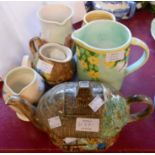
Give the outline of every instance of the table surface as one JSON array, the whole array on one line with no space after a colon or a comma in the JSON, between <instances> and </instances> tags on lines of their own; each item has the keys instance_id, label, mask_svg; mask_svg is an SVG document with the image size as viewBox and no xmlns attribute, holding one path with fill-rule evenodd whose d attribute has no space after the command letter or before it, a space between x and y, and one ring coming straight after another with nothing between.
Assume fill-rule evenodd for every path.
<instances>
[{"instance_id":1,"label":"table surface","mask_svg":"<svg viewBox=\"0 0 155 155\"><path fill-rule=\"evenodd\" d=\"M15 114L10 108L5 105L3 100L1 96L0 97L0 152L63 152L51 143L47 135L35 127L29 122L24 122L18 119ZM153 14L149 11L145 10L141 10L136 12L135 16L132 19L120 21L128 26L132 33L134 37L138 37L147 43L150 49L150 57L148 61L142 68L125 78L121 91L121 92L125 97L130 96L136 94L143 94L149 96L153 99L155 94L155 71L154 67L155 63L155 42L152 37L150 33L151 20L155 17L155 14ZM155 113L154 113L144 120L126 125L122 130L120 134L117 142L110 148L105 152L155 152ZM133 47L130 56L130 63L131 63L141 56L142 52L141 48ZM2 90L2 84L0 84L0 94Z\"/></svg>"}]
</instances>

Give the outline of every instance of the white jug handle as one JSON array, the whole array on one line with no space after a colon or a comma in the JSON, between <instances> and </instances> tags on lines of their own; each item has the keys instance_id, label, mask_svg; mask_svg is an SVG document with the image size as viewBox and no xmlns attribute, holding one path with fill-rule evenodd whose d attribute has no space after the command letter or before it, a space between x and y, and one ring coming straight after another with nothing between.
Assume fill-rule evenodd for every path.
<instances>
[{"instance_id":1,"label":"white jug handle","mask_svg":"<svg viewBox=\"0 0 155 155\"><path fill-rule=\"evenodd\" d=\"M29 67L32 68L32 60L31 60L29 55L24 55L22 59L21 66Z\"/></svg>"}]
</instances>

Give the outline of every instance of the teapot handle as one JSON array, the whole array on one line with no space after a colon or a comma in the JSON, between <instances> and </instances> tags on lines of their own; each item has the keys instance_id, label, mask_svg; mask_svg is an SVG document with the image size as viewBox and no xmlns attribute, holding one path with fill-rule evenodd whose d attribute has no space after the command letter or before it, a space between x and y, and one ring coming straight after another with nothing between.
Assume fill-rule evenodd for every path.
<instances>
[{"instance_id":1,"label":"teapot handle","mask_svg":"<svg viewBox=\"0 0 155 155\"><path fill-rule=\"evenodd\" d=\"M17 95L14 95L12 96L8 99L7 104L11 109L15 111L15 112L23 115L30 120L34 119L33 118L33 116L35 112L35 107L27 100Z\"/></svg>"},{"instance_id":2,"label":"teapot handle","mask_svg":"<svg viewBox=\"0 0 155 155\"><path fill-rule=\"evenodd\" d=\"M29 42L29 46L30 50L33 55L38 51L40 47L46 43L47 43L47 42L43 40L38 37L36 37L32 38Z\"/></svg>"},{"instance_id":3,"label":"teapot handle","mask_svg":"<svg viewBox=\"0 0 155 155\"><path fill-rule=\"evenodd\" d=\"M152 113L154 109L154 105L152 99L149 97L147 97L143 95L135 95L127 98L127 103L130 105L137 102L138 103L143 103L147 104L147 107L142 111L136 113L130 114L129 119L129 123L132 122L137 121L143 119Z\"/></svg>"}]
</instances>

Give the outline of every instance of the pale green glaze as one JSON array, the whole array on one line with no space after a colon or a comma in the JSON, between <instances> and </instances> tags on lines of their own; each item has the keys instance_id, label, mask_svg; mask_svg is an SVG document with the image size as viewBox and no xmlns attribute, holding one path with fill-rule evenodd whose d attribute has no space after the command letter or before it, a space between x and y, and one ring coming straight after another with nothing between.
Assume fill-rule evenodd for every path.
<instances>
[{"instance_id":1,"label":"pale green glaze","mask_svg":"<svg viewBox=\"0 0 155 155\"><path fill-rule=\"evenodd\" d=\"M125 52L124 50L124 56L123 60L116 61L111 63L104 63L105 59L105 54L98 54L84 49L79 46L77 46L77 51L80 51L79 55L77 52L77 58L78 56L77 63L77 68L78 76L80 80L88 80L105 81L107 82L115 88L118 89L120 88L123 80L125 76L124 68L127 66L128 60L129 48L126 48ZM115 80L114 78L115 76Z\"/></svg>"},{"instance_id":2,"label":"pale green glaze","mask_svg":"<svg viewBox=\"0 0 155 155\"><path fill-rule=\"evenodd\" d=\"M125 76L135 71L145 64L148 59L149 55L149 49L146 44L142 41L136 38L132 38L130 30L124 25L114 21L106 20L97 20L99 21L94 21L87 24L78 30L73 32L72 37L76 44L77 65L77 69L78 75L79 80L88 80L103 81L107 82L116 89L118 90L120 89ZM134 63L128 67L128 62L131 44L141 46L145 51L141 58Z\"/></svg>"},{"instance_id":3,"label":"pale green glaze","mask_svg":"<svg viewBox=\"0 0 155 155\"><path fill-rule=\"evenodd\" d=\"M128 115L125 114L129 112L129 108L126 103L126 100L118 95L110 98L105 105L105 109L106 109L104 114L103 121L103 129L102 136L103 138L116 136L118 132L120 132L124 125L126 125L128 122Z\"/></svg>"},{"instance_id":4,"label":"pale green glaze","mask_svg":"<svg viewBox=\"0 0 155 155\"><path fill-rule=\"evenodd\" d=\"M84 27L84 29L78 33L75 33L75 37L84 42L90 46L95 47L93 48L109 49L113 48L117 48L124 44L128 41L129 37L129 33L128 32L125 28L118 24L111 24L111 22L97 22L99 23L95 23L87 27Z\"/></svg>"}]
</instances>

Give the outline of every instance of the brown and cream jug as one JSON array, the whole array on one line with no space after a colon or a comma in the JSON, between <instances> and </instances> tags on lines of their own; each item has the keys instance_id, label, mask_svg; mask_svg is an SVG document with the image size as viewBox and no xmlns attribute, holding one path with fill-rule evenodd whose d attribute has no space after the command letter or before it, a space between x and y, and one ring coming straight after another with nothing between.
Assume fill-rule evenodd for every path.
<instances>
[{"instance_id":1,"label":"brown and cream jug","mask_svg":"<svg viewBox=\"0 0 155 155\"><path fill-rule=\"evenodd\" d=\"M72 52L68 47L55 43L46 43L42 40L40 38L36 37L31 39L29 45L30 45L30 49L33 55L33 68L43 76L45 80L48 84L53 85L66 81L71 80L73 76L74 72L73 69L72 56Z\"/></svg>"}]
</instances>

